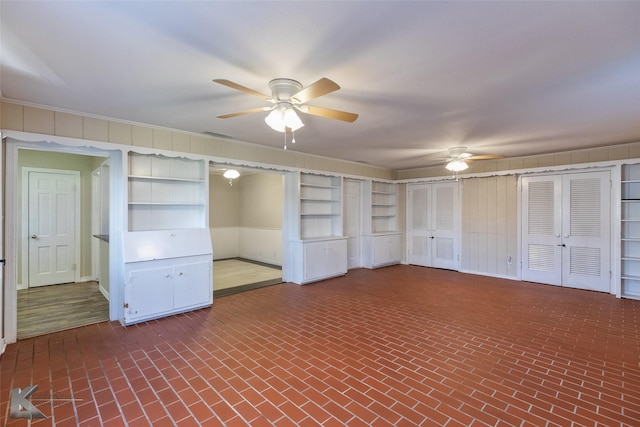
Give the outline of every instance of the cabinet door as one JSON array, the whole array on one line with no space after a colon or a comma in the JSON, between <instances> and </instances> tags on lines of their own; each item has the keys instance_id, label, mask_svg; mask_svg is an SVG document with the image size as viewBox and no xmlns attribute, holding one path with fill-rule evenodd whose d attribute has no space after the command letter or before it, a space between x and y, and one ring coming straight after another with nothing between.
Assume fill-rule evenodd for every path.
<instances>
[{"instance_id":1,"label":"cabinet door","mask_svg":"<svg viewBox=\"0 0 640 427\"><path fill-rule=\"evenodd\" d=\"M307 243L303 245L304 259L303 261L304 265L304 280L308 281L330 275L328 264L327 266L327 246L326 242L313 242L311 243Z\"/></svg>"},{"instance_id":2,"label":"cabinet door","mask_svg":"<svg viewBox=\"0 0 640 427\"><path fill-rule=\"evenodd\" d=\"M125 294L125 321L134 320L138 318L151 317L173 310L173 289L172 268L166 266L166 268L132 271L129 276L129 281L126 287Z\"/></svg>"},{"instance_id":3,"label":"cabinet door","mask_svg":"<svg viewBox=\"0 0 640 427\"><path fill-rule=\"evenodd\" d=\"M203 306L211 303L211 298L213 287L211 275L211 263L207 262L181 265L174 267L174 308L177 309L193 306Z\"/></svg>"},{"instance_id":4,"label":"cabinet door","mask_svg":"<svg viewBox=\"0 0 640 427\"><path fill-rule=\"evenodd\" d=\"M338 240L334 241L326 242L326 264L329 268L328 275L339 275L347 272L347 249L346 240Z\"/></svg>"}]
</instances>

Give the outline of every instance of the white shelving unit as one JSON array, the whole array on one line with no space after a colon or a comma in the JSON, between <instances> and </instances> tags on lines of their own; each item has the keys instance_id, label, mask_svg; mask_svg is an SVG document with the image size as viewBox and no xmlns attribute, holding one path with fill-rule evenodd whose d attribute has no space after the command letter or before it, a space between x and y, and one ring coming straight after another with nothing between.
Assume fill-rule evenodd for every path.
<instances>
[{"instance_id":1,"label":"white shelving unit","mask_svg":"<svg viewBox=\"0 0 640 427\"><path fill-rule=\"evenodd\" d=\"M300 172L287 175L285 181L287 199L295 208L288 213L289 233L288 253L291 261L290 276L284 280L302 284L346 274L347 270L347 241L343 234L343 223L342 194L343 184L342 177L315 174Z\"/></svg>"},{"instance_id":2,"label":"white shelving unit","mask_svg":"<svg viewBox=\"0 0 640 427\"><path fill-rule=\"evenodd\" d=\"M213 252L209 230L207 226L207 171L205 161L130 152L126 159L128 174L128 223L124 237L124 303L120 313L120 321L125 325L205 307L212 305L213 291Z\"/></svg>"},{"instance_id":3,"label":"white shelving unit","mask_svg":"<svg viewBox=\"0 0 640 427\"><path fill-rule=\"evenodd\" d=\"M181 228L202 228L206 226L206 181L204 161L181 158L171 158L158 155L146 155L131 152L129 156L129 166L128 183L129 187L128 216L128 231L163 230Z\"/></svg>"},{"instance_id":4,"label":"white shelving unit","mask_svg":"<svg viewBox=\"0 0 640 427\"><path fill-rule=\"evenodd\" d=\"M640 299L640 164L622 164L621 197L621 284L621 297Z\"/></svg>"},{"instance_id":5,"label":"white shelving unit","mask_svg":"<svg viewBox=\"0 0 640 427\"><path fill-rule=\"evenodd\" d=\"M380 233L397 232L397 217L396 213L397 205L397 184L372 181L371 186L371 231L373 234Z\"/></svg>"},{"instance_id":6,"label":"white shelving unit","mask_svg":"<svg viewBox=\"0 0 640 427\"><path fill-rule=\"evenodd\" d=\"M365 181L363 187L363 255L363 265L368 268L375 268L400 263L402 259L402 233L398 230L397 207L398 201L397 184L378 181Z\"/></svg>"},{"instance_id":7,"label":"white shelving unit","mask_svg":"<svg viewBox=\"0 0 640 427\"><path fill-rule=\"evenodd\" d=\"M337 177L316 175L300 173L300 239L309 239L342 236L342 177Z\"/></svg>"}]
</instances>

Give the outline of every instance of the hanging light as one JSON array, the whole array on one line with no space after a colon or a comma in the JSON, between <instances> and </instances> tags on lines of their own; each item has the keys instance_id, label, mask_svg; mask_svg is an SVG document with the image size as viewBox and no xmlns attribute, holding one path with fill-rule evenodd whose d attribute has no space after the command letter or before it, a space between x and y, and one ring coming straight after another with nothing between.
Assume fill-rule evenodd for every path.
<instances>
[{"instance_id":1,"label":"hanging light","mask_svg":"<svg viewBox=\"0 0 640 427\"><path fill-rule=\"evenodd\" d=\"M232 183L232 180L238 178L240 175L238 171L234 169L228 169L224 172L223 177L229 180L229 184L231 187Z\"/></svg>"},{"instance_id":2,"label":"hanging light","mask_svg":"<svg viewBox=\"0 0 640 427\"><path fill-rule=\"evenodd\" d=\"M464 170L468 168L468 164L464 161L459 159L455 159L451 161L444 167L449 170L455 172L459 172Z\"/></svg>"},{"instance_id":3,"label":"hanging light","mask_svg":"<svg viewBox=\"0 0 640 427\"><path fill-rule=\"evenodd\" d=\"M281 102L269 113L265 119L265 122L273 129L279 132L285 132L286 127L294 131L300 128L304 125L291 104L287 102Z\"/></svg>"}]
</instances>

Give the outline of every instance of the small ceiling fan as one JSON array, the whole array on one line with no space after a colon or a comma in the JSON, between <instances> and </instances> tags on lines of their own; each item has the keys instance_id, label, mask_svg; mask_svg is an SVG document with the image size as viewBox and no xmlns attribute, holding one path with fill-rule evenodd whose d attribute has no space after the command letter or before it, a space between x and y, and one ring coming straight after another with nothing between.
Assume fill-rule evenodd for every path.
<instances>
[{"instance_id":1,"label":"small ceiling fan","mask_svg":"<svg viewBox=\"0 0 640 427\"><path fill-rule=\"evenodd\" d=\"M265 118L265 122L273 129L280 132L295 131L304 125L296 113L296 111L317 116L349 122L353 122L358 118L357 114L325 108L306 105L310 101L340 89L336 83L326 78L321 79L306 87L297 81L285 78L279 78L269 81L271 96L262 93L225 79L213 79L214 82L260 98L273 105L232 113L216 116L223 119L254 113L270 111L269 115Z\"/></svg>"},{"instance_id":2,"label":"small ceiling fan","mask_svg":"<svg viewBox=\"0 0 640 427\"><path fill-rule=\"evenodd\" d=\"M448 149L450 157L447 160L446 168L453 172L459 172L468 168L468 161L479 160L497 159L504 158L504 155L495 154L483 155L476 155L466 152L467 147L459 146L457 147L453 147Z\"/></svg>"}]
</instances>

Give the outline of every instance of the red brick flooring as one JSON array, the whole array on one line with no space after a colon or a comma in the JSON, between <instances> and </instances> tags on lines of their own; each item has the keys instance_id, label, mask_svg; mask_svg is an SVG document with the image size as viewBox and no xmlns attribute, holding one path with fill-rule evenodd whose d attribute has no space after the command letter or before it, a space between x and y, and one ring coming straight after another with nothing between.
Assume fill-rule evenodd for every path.
<instances>
[{"instance_id":1,"label":"red brick flooring","mask_svg":"<svg viewBox=\"0 0 640 427\"><path fill-rule=\"evenodd\" d=\"M149 426L419 426L640 426L640 301L620 300L610 295L408 266L397 266L374 270L353 270L344 277L304 286L282 284L216 299L212 308L125 328L113 321L21 341L8 347L1 360L0 415L2 424L25 426L30 422L8 418L10 389L35 384L40 387L31 399L49 417L30 424L46 426Z\"/></svg>"}]
</instances>

